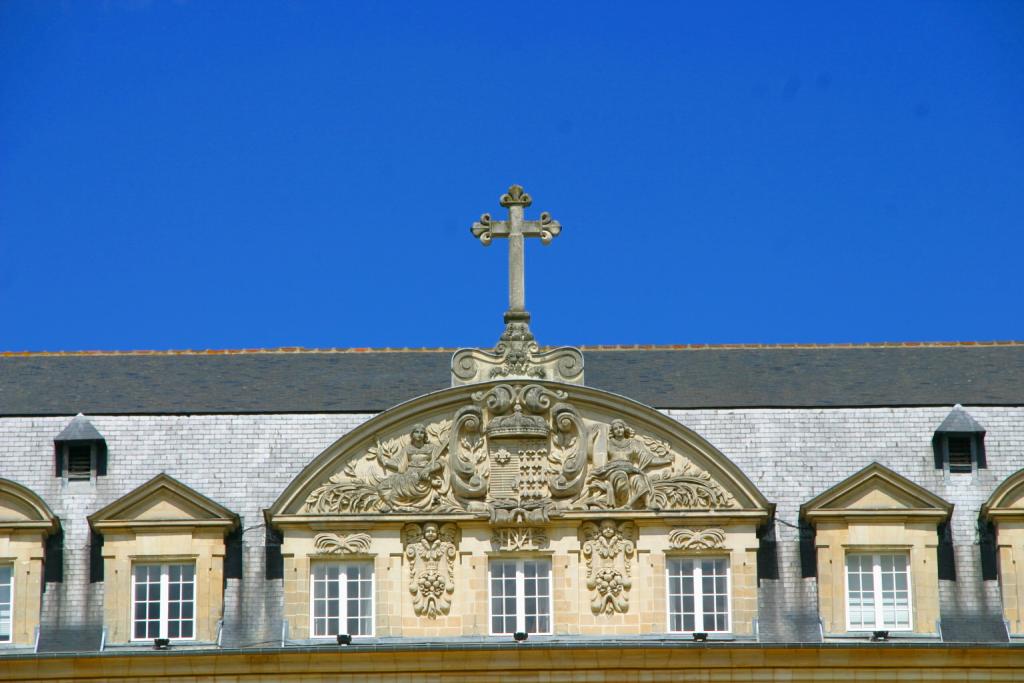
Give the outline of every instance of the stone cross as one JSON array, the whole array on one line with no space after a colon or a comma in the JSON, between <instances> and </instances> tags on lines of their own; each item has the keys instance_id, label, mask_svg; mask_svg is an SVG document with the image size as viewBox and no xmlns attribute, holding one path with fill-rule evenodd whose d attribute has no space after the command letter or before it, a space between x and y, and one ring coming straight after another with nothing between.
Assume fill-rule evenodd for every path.
<instances>
[{"instance_id":1,"label":"stone cross","mask_svg":"<svg viewBox=\"0 0 1024 683\"><path fill-rule=\"evenodd\" d=\"M538 237L545 246L561 232L561 225L546 212L541 212L539 220L524 220L524 208L532 205L532 199L520 185L512 185L500 199L500 204L508 209L508 221L494 221L487 212L471 228L472 234L479 239L484 246L488 246L494 238L507 238L509 242L509 307L504 316L507 336L532 339L529 327L530 316L525 307L524 256L524 243L526 237Z\"/></svg>"}]
</instances>

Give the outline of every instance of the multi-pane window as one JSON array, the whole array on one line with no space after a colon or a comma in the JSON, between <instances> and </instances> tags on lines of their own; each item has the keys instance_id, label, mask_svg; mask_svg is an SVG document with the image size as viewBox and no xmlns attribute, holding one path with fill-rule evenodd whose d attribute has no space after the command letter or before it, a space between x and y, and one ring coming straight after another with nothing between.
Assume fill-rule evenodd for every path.
<instances>
[{"instance_id":1,"label":"multi-pane window","mask_svg":"<svg viewBox=\"0 0 1024 683\"><path fill-rule=\"evenodd\" d=\"M177 639L191 639L195 637L195 572L193 563L181 564L136 564L133 569L133 640L162 638Z\"/></svg>"},{"instance_id":2,"label":"multi-pane window","mask_svg":"<svg viewBox=\"0 0 1024 683\"><path fill-rule=\"evenodd\" d=\"M669 630L675 632L730 632L729 583L729 567L727 558L669 558L668 563L668 596Z\"/></svg>"},{"instance_id":3,"label":"multi-pane window","mask_svg":"<svg viewBox=\"0 0 1024 683\"><path fill-rule=\"evenodd\" d=\"M13 564L0 565L0 642L11 642L12 636L13 576Z\"/></svg>"},{"instance_id":4,"label":"multi-pane window","mask_svg":"<svg viewBox=\"0 0 1024 683\"><path fill-rule=\"evenodd\" d=\"M497 635L524 632L532 634L548 634L552 633L551 602L551 562L547 559L503 559L490 561L490 574L491 633Z\"/></svg>"},{"instance_id":5,"label":"multi-pane window","mask_svg":"<svg viewBox=\"0 0 1024 683\"><path fill-rule=\"evenodd\" d=\"M314 637L331 637L341 634L356 636L373 636L373 577L372 564L368 562L337 563L329 562L318 562L313 564L311 577L312 623L312 633Z\"/></svg>"},{"instance_id":6,"label":"multi-pane window","mask_svg":"<svg viewBox=\"0 0 1024 683\"><path fill-rule=\"evenodd\" d=\"M911 629L911 613L908 558L907 553L885 553L881 554L851 554L847 556L847 626L849 630L872 630L876 629L907 630Z\"/></svg>"}]
</instances>

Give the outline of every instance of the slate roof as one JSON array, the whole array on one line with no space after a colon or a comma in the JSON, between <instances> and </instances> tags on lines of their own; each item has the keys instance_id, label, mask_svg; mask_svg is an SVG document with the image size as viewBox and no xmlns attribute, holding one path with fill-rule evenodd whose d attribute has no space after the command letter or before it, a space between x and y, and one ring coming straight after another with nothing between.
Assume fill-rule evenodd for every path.
<instances>
[{"instance_id":1,"label":"slate roof","mask_svg":"<svg viewBox=\"0 0 1024 683\"><path fill-rule=\"evenodd\" d=\"M936 430L937 433L985 433L985 428L972 417L959 405L955 405L953 409Z\"/></svg>"},{"instance_id":2,"label":"slate roof","mask_svg":"<svg viewBox=\"0 0 1024 683\"><path fill-rule=\"evenodd\" d=\"M151 414L351 412L379 412L408 399L449 386L450 349L434 350L292 350L225 352L152 352L0 355L0 415ZM1024 404L1024 342L819 346L585 347L586 383L660 408L837 407Z\"/></svg>"},{"instance_id":3,"label":"slate roof","mask_svg":"<svg viewBox=\"0 0 1024 683\"><path fill-rule=\"evenodd\" d=\"M54 438L55 442L86 442L105 441L102 436L85 416L80 413Z\"/></svg>"}]
</instances>

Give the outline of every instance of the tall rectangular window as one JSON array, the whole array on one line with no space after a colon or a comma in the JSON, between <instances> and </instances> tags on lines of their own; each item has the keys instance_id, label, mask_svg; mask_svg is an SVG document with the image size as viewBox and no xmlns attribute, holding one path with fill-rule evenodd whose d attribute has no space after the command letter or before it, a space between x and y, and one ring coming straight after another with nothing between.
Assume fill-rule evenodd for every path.
<instances>
[{"instance_id":1,"label":"tall rectangular window","mask_svg":"<svg viewBox=\"0 0 1024 683\"><path fill-rule=\"evenodd\" d=\"M907 553L882 553L878 554L851 554L847 556L847 630L911 630L910 578Z\"/></svg>"},{"instance_id":2,"label":"tall rectangular window","mask_svg":"<svg viewBox=\"0 0 1024 683\"><path fill-rule=\"evenodd\" d=\"M13 597L13 565L9 564L2 564L0 567L0 642L10 642L12 638L12 633L13 621L12 617Z\"/></svg>"},{"instance_id":3,"label":"tall rectangular window","mask_svg":"<svg viewBox=\"0 0 1024 683\"><path fill-rule=\"evenodd\" d=\"M551 598L551 562L547 559L508 559L490 561L490 575L491 633L495 635L512 634L519 631L534 634L548 634L552 633Z\"/></svg>"},{"instance_id":4,"label":"tall rectangular window","mask_svg":"<svg viewBox=\"0 0 1024 683\"><path fill-rule=\"evenodd\" d=\"M356 636L373 636L373 579L372 562L335 563L331 562L317 562L312 566L311 581L311 616L313 637L331 637L341 634Z\"/></svg>"},{"instance_id":5,"label":"tall rectangular window","mask_svg":"<svg viewBox=\"0 0 1024 683\"><path fill-rule=\"evenodd\" d=\"M195 637L195 569L192 563L177 564L136 564L133 569L133 640L164 638L175 640L191 639Z\"/></svg>"},{"instance_id":6,"label":"tall rectangular window","mask_svg":"<svg viewBox=\"0 0 1024 683\"><path fill-rule=\"evenodd\" d=\"M668 563L668 592L669 632L730 632L729 573L728 559L724 558L669 558Z\"/></svg>"}]
</instances>

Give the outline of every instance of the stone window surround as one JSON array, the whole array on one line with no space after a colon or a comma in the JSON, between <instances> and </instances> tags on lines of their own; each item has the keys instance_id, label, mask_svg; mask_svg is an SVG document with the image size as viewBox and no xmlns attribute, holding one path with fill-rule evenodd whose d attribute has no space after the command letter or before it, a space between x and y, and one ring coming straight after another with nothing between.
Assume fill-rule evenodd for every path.
<instances>
[{"instance_id":1,"label":"stone window surround","mask_svg":"<svg viewBox=\"0 0 1024 683\"><path fill-rule=\"evenodd\" d=\"M382 627L382 619L386 622L387 615L382 613L382 608L394 602L393 597L384 594L388 590L389 572L389 556L383 555L368 547L352 551L340 546L333 550L327 550L315 544L315 538L326 532L342 540L354 534L363 535L366 530L365 524L357 531L318 524L315 529L295 529L288 527L283 528L281 551L284 567L283 579L284 599L283 617L287 628L286 639L294 641L310 641L321 642L334 636L313 636L313 590L312 586L313 564L322 561L347 562L363 562L371 565L373 586L372 601L372 632L375 637L388 634L387 626ZM398 530L394 529L394 535L397 542Z\"/></svg>"},{"instance_id":2,"label":"stone window surround","mask_svg":"<svg viewBox=\"0 0 1024 683\"><path fill-rule=\"evenodd\" d=\"M1024 638L1024 468L1011 475L1000 484L981 508L982 519L992 523L996 530L996 540L998 575L1003 607L1003 614L1011 638Z\"/></svg>"},{"instance_id":3,"label":"stone window surround","mask_svg":"<svg viewBox=\"0 0 1024 683\"><path fill-rule=\"evenodd\" d=\"M32 646L40 618L43 568L46 538L59 529L59 521L42 499L29 489L8 479L0 479L0 563L11 565L13 589L11 611L11 639L0 643L0 647L21 647Z\"/></svg>"}]
</instances>

